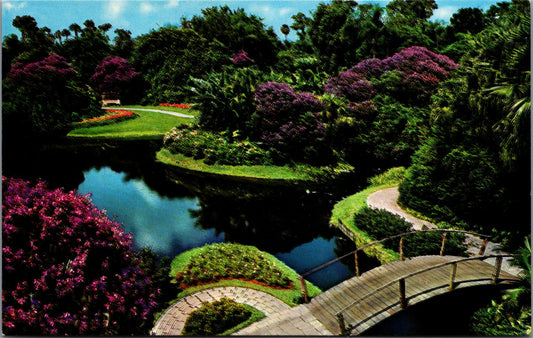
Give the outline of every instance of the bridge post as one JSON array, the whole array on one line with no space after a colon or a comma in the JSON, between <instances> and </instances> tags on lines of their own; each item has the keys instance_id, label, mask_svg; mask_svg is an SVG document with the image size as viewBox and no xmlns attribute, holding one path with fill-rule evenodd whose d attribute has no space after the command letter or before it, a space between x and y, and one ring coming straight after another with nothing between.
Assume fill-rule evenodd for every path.
<instances>
[{"instance_id":1,"label":"bridge post","mask_svg":"<svg viewBox=\"0 0 533 338\"><path fill-rule=\"evenodd\" d=\"M405 309L407 306L406 296L405 291L405 279L403 278L399 280L399 293L400 305L401 309Z\"/></svg>"},{"instance_id":2,"label":"bridge post","mask_svg":"<svg viewBox=\"0 0 533 338\"><path fill-rule=\"evenodd\" d=\"M403 261L403 237L400 237L399 244L399 260L402 261Z\"/></svg>"},{"instance_id":3,"label":"bridge post","mask_svg":"<svg viewBox=\"0 0 533 338\"><path fill-rule=\"evenodd\" d=\"M478 256L480 256L484 255L488 239L489 238L485 238L483 241L481 246L480 249Z\"/></svg>"},{"instance_id":4,"label":"bridge post","mask_svg":"<svg viewBox=\"0 0 533 338\"><path fill-rule=\"evenodd\" d=\"M444 232L442 237L442 241L440 253L440 256L443 256L445 243L447 234L448 233Z\"/></svg>"},{"instance_id":5,"label":"bridge post","mask_svg":"<svg viewBox=\"0 0 533 338\"><path fill-rule=\"evenodd\" d=\"M492 279L492 284L497 283L501 269L502 262L503 258L502 256L498 256L497 258L496 256L496 261L494 273Z\"/></svg>"},{"instance_id":6,"label":"bridge post","mask_svg":"<svg viewBox=\"0 0 533 338\"><path fill-rule=\"evenodd\" d=\"M356 277L359 277L360 275L358 259L358 255L357 251L358 250L354 251L354 255L355 271Z\"/></svg>"},{"instance_id":7,"label":"bridge post","mask_svg":"<svg viewBox=\"0 0 533 338\"><path fill-rule=\"evenodd\" d=\"M342 313L337 313L336 315L340 330L341 336L347 336L348 334L345 324L344 318Z\"/></svg>"},{"instance_id":8,"label":"bridge post","mask_svg":"<svg viewBox=\"0 0 533 338\"><path fill-rule=\"evenodd\" d=\"M307 289L304 278L302 276L298 276L298 279L300 283L301 290L302 296L304 300L305 303L309 303L309 301Z\"/></svg>"},{"instance_id":9,"label":"bridge post","mask_svg":"<svg viewBox=\"0 0 533 338\"><path fill-rule=\"evenodd\" d=\"M452 269L450 277L449 286L448 291L452 291L454 288L454 282L456 274L457 268L457 263L453 263L452 265Z\"/></svg>"}]
</instances>

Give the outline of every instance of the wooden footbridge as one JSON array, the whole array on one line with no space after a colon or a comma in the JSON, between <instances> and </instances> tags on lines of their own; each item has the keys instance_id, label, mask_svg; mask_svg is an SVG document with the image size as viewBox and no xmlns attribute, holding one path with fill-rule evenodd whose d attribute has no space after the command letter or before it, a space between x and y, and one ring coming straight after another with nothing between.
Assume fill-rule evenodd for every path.
<instances>
[{"instance_id":1,"label":"wooden footbridge","mask_svg":"<svg viewBox=\"0 0 533 338\"><path fill-rule=\"evenodd\" d=\"M402 238L415 232L397 235L369 244L373 245L390 239L399 238L400 260L388 263L359 275L357 260L357 254L362 248L317 267L300 276L300 283L305 304L289 309L287 313L252 324L241 333L248 335L299 335L306 334L306 325L312 323L315 328L319 325L321 331L336 335L358 335L388 317L403 309L432 297L462 288L486 285L492 285L503 288L510 288L517 281L518 277L501 270L502 260L511 255L484 255L484 245L482 245L479 256L471 257L443 256L446 233L453 232L471 233L463 231L438 229L429 231L442 231L443 235L440 255L430 256L422 256L404 259L402 251ZM314 297L310 302L305 288L304 277L347 256L354 255L357 276L347 280ZM494 265L485 261L495 261Z\"/></svg>"}]
</instances>

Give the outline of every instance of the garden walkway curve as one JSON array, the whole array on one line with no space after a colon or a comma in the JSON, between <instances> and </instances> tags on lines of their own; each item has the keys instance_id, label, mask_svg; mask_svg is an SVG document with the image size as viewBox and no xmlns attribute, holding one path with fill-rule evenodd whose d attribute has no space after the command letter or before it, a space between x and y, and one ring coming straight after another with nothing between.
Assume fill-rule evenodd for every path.
<instances>
[{"instance_id":1,"label":"garden walkway curve","mask_svg":"<svg viewBox=\"0 0 533 338\"><path fill-rule=\"evenodd\" d=\"M203 302L213 302L225 297L229 298L237 302L249 305L263 312L267 317L271 317L290 308L291 307L270 294L250 288L236 287L215 287L194 293L180 299L167 309L157 321L151 333L157 335L180 335L184 326L186 320L190 313L200 307Z\"/></svg>"},{"instance_id":2,"label":"garden walkway curve","mask_svg":"<svg viewBox=\"0 0 533 338\"><path fill-rule=\"evenodd\" d=\"M404 218L407 222L411 223L414 230L421 230L424 226L431 229L437 227L435 224L422 220L408 214L399 206L397 202L399 195L398 186L395 187L382 189L370 194L367 198L367 205L374 209L382 209ZM466 242L469 253L476 256L482 244L482 239L469 235L467 235ZM500 244L492 242L487 242L486 246L485 255L506 254L506 253L500 250ZM505 258L502 264L502 270L506 271L514 275L518 275L521 270L517 267L510 264L512 258ZM495 259L488 259L485 261L493 265L495 264Z\"/></svg>"}]
</instances>

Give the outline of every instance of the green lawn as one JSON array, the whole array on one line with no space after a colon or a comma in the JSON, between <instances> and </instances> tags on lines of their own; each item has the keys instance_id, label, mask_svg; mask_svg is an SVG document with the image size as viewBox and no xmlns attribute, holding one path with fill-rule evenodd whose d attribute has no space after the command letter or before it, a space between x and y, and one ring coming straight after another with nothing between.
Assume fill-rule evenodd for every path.
<instances>
[{"instance_id":1,"label":"green lawn","mask_svg":"<svg viewBox=\"0 0 533 338\"><path fill-rule=\"evenodd\" d=\"M145 139L160 138L168 131L177 125L194 122L194 119L179 117L162 113L143 111L134 111L139 117L102 126L80 127L75 129L68 133L67 137L76 138L106 138L129 139ZM147 106L121 106L119 107L112 107L118 109L138 108L149 109L155 109L176 112L193 116L198 114L196 111L192 111L188 109L184 109L169 107Z\"/></svg>"},{"instance_id":2,"label":"green lawn","mask_svg":"<svg viewBox=\"0 0 533 338\"><path fill-rule=\"evenodd\" d=\"M181 154L172 154L169 150L162 148L156 155L157 160L163 163L176 166L187 169L202 172L230 176L263 179L296 180L308 180L312 179L308 168L304 166L291 167L287 166L262 166L258 165L250 166L241 166L221 165L217 164L211 165L206 164L201 160L196 160Z\"/></svg>"}]
</instances>

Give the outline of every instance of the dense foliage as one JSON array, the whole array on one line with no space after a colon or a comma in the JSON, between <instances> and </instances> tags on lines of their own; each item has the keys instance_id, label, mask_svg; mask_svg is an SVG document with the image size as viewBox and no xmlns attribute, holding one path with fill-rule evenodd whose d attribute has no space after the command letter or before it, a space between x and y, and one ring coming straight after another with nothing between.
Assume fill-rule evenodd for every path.
<instances>
[{"instance_id":1,"label":"dense foliage","mask_svg":"<svg viewBox=\"0 0 533 338\"><path fill-rule=\"evenodd\" d=\"M62 132L73 122L81 120L81 116L91 116L98 112L98 101L95 94L89 89L82 86L76 79L75 70L68 64L64 58L58 55L51 55L39 61L25 64L18 62L13 65L9 71L8 77L3 83L3 92L2 113L7 133L12 136L20 133L24 134L33 133L41 135Z\"/></svg>"},{"instance_id":2,"label":"dense foliage","mask_svg":"<svg viewBox=\"0 0 533 338\"><path fill-rule=\"evenodd\" d=\"M219 244L214 244L204 247L188 261L188 263L176 274L175 279L184 287L190 287L201 283L212 282L225 279L241 279L259 282L271 287L292 288L292 283L289 277L273 263L264 256L266 255L254 247L224 243Z\"/></svg>"},{"instance_id":3,"label":"dense foliage","mask_svg":"<svg viewBox=\"0 0 533 338\"><path fill-rule=\"evenodd\" d=\"M390 213L384 210L373 209L368 207L363 207L354 217L354 223L355 227L366 232L375 240L380 240L395 235L412 231L411 224L399 216ZM403 240L403 252L405 257L414 257L424 255L432 255L439 254L441 245L442 235L440 232L423 232L405 236ZM466 248L463 243L464 239L464 235L455 233L451 233L447 236L445 248L445 254L450 255L459 255L466 256ZM393 250L398 251L398 240L384 241L384 246Z\"/></svg>"},{"instance_id":4,"label":"dense foliage","mask_svg":"<svg viewBox=\"0 0 533 338\"><path fill-rule=\"evenodd\" d=\"M2 177L2 225L2 261L3 265L2 310L3 333L12 335L77 335L144 334L150 329L152 308L156 305L149 280L140 269L130 246L131 238L123 230L120 225L109 219L90 202L87 197L60 190L48 190L42 181L34 186L25 181Z\"/></svg>"},{"instance_id":5,"label":"dense foliage","mask_svg":"<svg viewBox=\"0 0 533 338\"><path fill-rule=\"evenodd\" d=\"M209 336L218 335L235 326L247 320L251 315L251 311L246 308L243 304L240 304L228 298L221 298L220 300L209 303L210 302L204 302L201 307L190 314L185 323L183 330L183 335L190 336Z\"/></svg>"},{"instance_id":6,"label":"dense foliage","mask_svg":"<svg viewBox=\"0 0 533 338\"><path fill-rule=\"evenodd\" d=\"M511 5L506 15L482 31L474 42L477 48L466 54L462 61L467 66L443 86L435 96L431 106L431 120L427 136L413 158L413 164L400 188L401 202L438 220L443 220L485 232L495 229L496 238L504 239L508 245L515 246L525 234L530 232L530 199L529 195L530 167L530 98L529 31L529 13L519 1Z\"/></svg>"}]
</instances>

